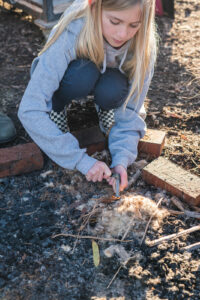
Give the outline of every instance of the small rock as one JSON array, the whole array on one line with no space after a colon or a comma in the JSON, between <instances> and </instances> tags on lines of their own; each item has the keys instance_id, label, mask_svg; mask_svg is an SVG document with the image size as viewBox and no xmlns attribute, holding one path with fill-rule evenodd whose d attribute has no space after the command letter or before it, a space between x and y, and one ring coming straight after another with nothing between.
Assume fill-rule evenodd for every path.
<instances>
[{"instance_id":1,"label":"small rock","mask_svg":"<svg viewBox=\"0 0 200 300\"><path fill-rule=\"evenodd\" d=\"M71 247L67 245L61 245L61 248L67 253L71 251Z\"/></svg>"},{"instance_id":2,"label":"small rock","mask_svg":"<svg viewBox=\"0 0 200 300\"><path fill-rule=\"evenodd\" d=\"M111 246L104 250L104 252L105 256L111 258L115 253L119 256L121 261L126 261L130 256L130 254L125 250L123 246L119 245L111 245Z\"/></svg>"},{"instance_id":3,"label":"small rock","mask_svg":"<svg viewBox=\"0 0 200 300\"><path fill-rule=\"evenodd\" d=\"M54 183L52 182L45 182L44 185L45 183L45 187L52 187L53 188L54 187Z\"/></svg>"},{"instance_id":4,"label":"small rock","mask_svg":"<svg viewBox=\"0 0 200 300\"><path fill-rule=\"evenodd\" d=\"M81 200L82 197L80 193L77 193L76 195L76 199L79 200Z\"/></svg>"},{"instance_id":5,"label":"small rock","mask_svg":"<svg viewBox=\"0 0 200 300\"><path fill-rule=\"evenodd\" d=\"M43 264L40 268L40 270L42 273L46 271L46 268Z\"/></svg>"},{"instance_id":6,"label":"small rock","mask_svg":"<svg viewBox=\"0 0 200 300\"><path fill-rule=\"evenodd\" d=\"M52 170L48 170L48 171L42 173L39 175L43 178L45 178L49 175L53 173L53 171Z\"/></svg>"},{"instance_id":7,"label":"small rock","mask_svg":"<svg viewBox=\"0 0 200 300\"><path fill-rule=\"evenodd\" d=\"M139 160L141 161L134 162L133 165L135 167L138 169L141 169L145 167L148 163L146 160Z\"/></svg>"}]
</instances>

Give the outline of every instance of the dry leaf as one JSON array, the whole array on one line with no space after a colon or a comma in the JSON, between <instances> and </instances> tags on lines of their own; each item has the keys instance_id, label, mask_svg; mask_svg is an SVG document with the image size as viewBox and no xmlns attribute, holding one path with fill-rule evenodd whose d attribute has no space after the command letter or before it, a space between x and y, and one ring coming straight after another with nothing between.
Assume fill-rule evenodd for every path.
<instances>
[{"instance_id":1,"label":"dry leaf","mask_svg":"<svg viewBox=\"0 0 200 300\"><path fill-rule=\"evenodd\" d=\"M93 257L93 259L95 267L98 267L100 262L100 257L98 244L93 240L92 241Z\"/></svg>"}]
</instances>

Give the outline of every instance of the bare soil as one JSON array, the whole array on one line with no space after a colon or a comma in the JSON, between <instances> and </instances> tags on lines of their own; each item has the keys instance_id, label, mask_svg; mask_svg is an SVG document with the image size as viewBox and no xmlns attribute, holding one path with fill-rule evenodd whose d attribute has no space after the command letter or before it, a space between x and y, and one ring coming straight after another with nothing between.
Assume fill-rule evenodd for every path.
<instances>
[{"instance_id":1,"label":"bare soil","mask_svg":"<svg viewBox=\"0 0 200 300\"><path fill-rule=\"evenodd\" d=\"M104 300L163 299L199 299L200 291L200 263L199 259L200 249L190 252L183 250L186 246L200 241L199 231L177 238L153 247L149 246L148 241L198 225L200 220L171 212L178 209L173 205L172 196L164 191L148 185L140 178L128 192L124 192L120 201L108 204L102 203L98 200L111 194L111 189L104 183L88 183L82 175L75 171L64 170L45 157L44 170L0 180L0 300L32 299ZM200 65L199 35L200 29L200 5L198 0L179 1L175 0L175 21L165 17L156 19L160 38L159 53L154 76L146 102L148 127L167 131L167 141L162 155L187 170L198 176L200 172L200 79L199 73ZM17 137L13 142L0 146L3 148L31 141L17 118L17 110L28 81L31 62L41 48L44 42L43 34L34 24L32 18L21 12L0 6L0 109L13 119L18 133ZM70 126L73 131L86 126L96 125L98 121L92 101L88 100L84 110L78 102L71 106ZM94 267L91 239L77 239L71 236L53 236L63 234L96 236L109 239L108 241L98 240L100 255L100 266ZM156 210L155 205L163 197L160 208L150 224L146 237L141 246L141 240L152 212ZM106 153L94 154L105 161L109 160ZM122 242L112 241L112 237L120 240L124 237L131 242ZM129 178L133 175L136 167L132 166L129 170ZM111 246L115 254L108 254L110 250L104 251ZM183 203L184 207L191 211L195 209ZM145 158L149 162L148 156L141 156L137 159ZM132 256L125 266L126 258ZM116 275L111 285L111 279Z\"/></svg>"}]
</instances>

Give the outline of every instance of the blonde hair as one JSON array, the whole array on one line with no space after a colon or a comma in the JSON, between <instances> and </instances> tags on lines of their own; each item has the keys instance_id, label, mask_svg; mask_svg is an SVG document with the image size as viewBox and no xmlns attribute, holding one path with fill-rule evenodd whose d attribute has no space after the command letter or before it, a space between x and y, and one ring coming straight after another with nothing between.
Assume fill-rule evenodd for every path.
<instances>
[{"instance_id":1,"label":"blonde hair","mask_svg":"<svg viewBox=\"0 0 200 300\"><path fill-rule=\"evenodd\" d=\"M107 10L115 10L117 11L130 8L138 3L141 7L141 25L138 31L132 39L129 47L128 54L129 59L126 59L122 67L122 68L130 80L134 78L129 94L126 100L126 105L135 92L137 95L136 100L137 100L142 89L146 73L147 73L152 55L156 59L157 48L156 37L156 31L154 18L155 16L155 0L96 0L96 1L92 9L87 0L78 1L76 0L66 11L61 18L56 27L53 36L48 41L42 50L39 55L48 49L73 20L83 17L85 17L85 22L78 38L76 51L77 57L88 58L96 64L99 69L102 66L104 58L103 38L101 22L101 15L102 9Z\"/></svg>"}]
</instances>

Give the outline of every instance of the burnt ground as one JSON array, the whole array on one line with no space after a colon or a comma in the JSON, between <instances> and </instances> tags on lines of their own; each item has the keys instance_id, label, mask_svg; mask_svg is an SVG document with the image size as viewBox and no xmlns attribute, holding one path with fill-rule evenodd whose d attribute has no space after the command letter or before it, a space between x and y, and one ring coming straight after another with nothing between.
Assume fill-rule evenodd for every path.
<instances>
[{"instance_id":1,"label":"burnt ground","mask_svg":"<svg viewBox=\"0 0 200 300\"><path fill-rule=\"evenodd\" d=\"M172 209L176 209L171 200L171 195L146 184L141 178L128 192L124 192L120 202L112 204L98 204L97 199L112 192L106 183L88 183L83 176L74 171L69 172L61 168L45 157L44 169L28 174L0 179L0 299L8 300L19 299L75 299L92 300L109 299L199 299L200 289L200 274L199 249L190 252L184 251L183 247L200 241L200 235L198 231L152 247L148 246L148 241L198 225L200 220L172 213ZM200 10L199 0L189 0L187 1L175 1L175 20L173 21L165 17L157 19L160 44L158 59L154 77L146 101L148 127L164 130L167 134L167 141L162 155L196 175L200 175L200 93L199 84L200 52L199 48ZM0 97L1 109L13 119L18 133L16 140L0 147L3 148L31 141L17 118L17 108L29 79L30 64L44 42L43 34L33 23L31 17L22 13L0 7ZM71 107L70 120L70 127L74 130L87 126L96 125L97 119L92 102L88 101L83 114L79 104L75 104ZM99 240L100 262L99 267L94 267L91 239L75 239L74 237L54 236L61 233L91 235L102 238L107 237L108 241ZM161 217L156 215L148 230L146 240L140 245L147 221L155 208L152 203L157 202L163 196L162 206L169 212ZM110 240L112 238L121 239L127 231L126 238L132 241L124 243ZM116 249L113 255L104 252L110 245ZM132 259L125 266L121 265L130 255ZM122 267L110 286L108 286L120 266ZM132 166L129 170L129 176L133 175L134 169ZM106 160L105 152L97 155ZM129 202L134 200L135 205L133 209ZM148 157L138 157L149 161ZM185 204L186 209L194 210ZM87 220L89 211L91 217Z\"/></svg>"}]
</instances>

